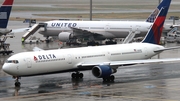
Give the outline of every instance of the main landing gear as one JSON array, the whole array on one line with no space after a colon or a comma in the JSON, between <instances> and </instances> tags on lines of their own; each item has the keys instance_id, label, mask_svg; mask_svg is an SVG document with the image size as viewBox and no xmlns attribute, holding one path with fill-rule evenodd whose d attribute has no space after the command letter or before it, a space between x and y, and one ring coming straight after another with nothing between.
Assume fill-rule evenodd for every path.
<instances>
[{"instance_id":1,"label":"main landing gear","mask_svg":"<svg viewBox=\"0 0 180 101\"><path fill-rule=\"evenodd\" d=\"M115 76L114 75L110 75L110 76L103 77L102 80L103 78L103 83L111 83L109 82L113 83L115 79ZM83 78L83 73L77 72L76 73L72 73L71 75L72 79L77 80L78 78L78 80Z\"/></svg>"},{"instance_id":2,"label":"main landing gear","mask_svg":"<svg viewBox=\"0 0 180 101\"><path fill-rule=\"evenodd\" d=\"M53 39L51 37L50 39L48 35L45 40L46 43L48 43L52 42Z\"/></svg>"},{"instance_id":3,"label":"main landing gear","mask_svg":"<svg viewBox=\"0 0 180 101\"><path fill-rule=\"evenodd\" d=\"M113 75L111 75L107 77L103 77L103 83L112 82L114 82L115 76Z\"/></svg>"},{"instance_id":4,"label":"main landing gear","mask_svg":"<svg viewBox=\"0 0 180 101\"><path fill-rule=\"evenodd\" d=\"M98 46L100 44L97 42L93 41L89 41L88 43L87 41L87 46Z\"/></svg>"},{"instance_id":5,"label":"main landing gear","mask_svg":"<svg viewBox=\"0 0 180 101\"><path fill-rule=\"evenodd\" d=\"M45 41L47 42L45 43L49 43L50 42L49 37L50 36L47 36Z\"/></svg>"},{"instance_id":6,"label":"main landing gear","mask_svg":"<svg viewBox=\"0 0 180 101\"><path fill-rule=\"evenodd\" d=\"M20 77L12 77L15 78L15 87L20 87L21 83L19 81Z\"/></svg>"},{"instance_id":7,"label":"main landing gear","mask_svg":"<svg viewBox=\"0 0 180 101\"><path fill-rule=\"evenodd\" d=\"M75 72L77 73L72 73L71 76L73 79L82 79L84 75L82 74L84 73Z\"/></svg>"},{"instance_id":8,"label":"main landing gear","mask_svg":"<svg viewBox=\"0 0 180 101\"><path fill-rule=\"evenodd\" d=\"M117 44L117 42L112 40L108 41L106 41L105 44L108 45Z\"/></svg>"}]
</instances>

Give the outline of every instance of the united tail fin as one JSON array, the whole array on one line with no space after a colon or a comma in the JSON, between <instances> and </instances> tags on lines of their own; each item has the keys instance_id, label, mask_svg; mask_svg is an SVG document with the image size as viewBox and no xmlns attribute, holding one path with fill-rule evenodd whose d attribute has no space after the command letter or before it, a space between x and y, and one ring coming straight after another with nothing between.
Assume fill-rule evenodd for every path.
<instances>
[{"instance_id":1,"label":"united tail fin","mask_svg":"<svg viewBox=\"0 0 180 101\"><path fill-rule=\"evenodd\" d=\"M0 8L0 28L6 28L9 20L9 18L11 11L14 0L5 0L1 7Z\"/></svg>"},{"instance_id":2,"label":"united tail fin","mask_svg":"<svg viewBox=\"0 0 180 101\"><path fill-rule=\"evenodd\" d=\"M143 40L142 41L143 43L147 43L158 44L160 43L161 34L162 34L163 27L166 17L168 10L168 8L166 7L162 7L156 19L155 20L155 21L149 30L147 34Z\"/></svg>"},{"instance_id":3,"label":"united tail fin","mask_svg":"<svg viewBox=\"0 0 180 101\"><path fill-rule=\"evenodd\" d=\"M147 22L153 23L157 16L157 15L162 7L167 7L167 11L168 11L171 3L171 0L163 0L157 7L149 16L146 21Z\"/></svg>"}]
</instances>

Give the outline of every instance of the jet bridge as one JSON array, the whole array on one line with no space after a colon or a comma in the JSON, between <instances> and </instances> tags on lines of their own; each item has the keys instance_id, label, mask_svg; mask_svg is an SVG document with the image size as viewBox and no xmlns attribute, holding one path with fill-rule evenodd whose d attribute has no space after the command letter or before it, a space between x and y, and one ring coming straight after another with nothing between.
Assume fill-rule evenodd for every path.
<instances>
[{"instance_id":1,"label":"jet bridge","mask_svg":"<svg viewBox=\"0 0 180 101\"><path fill-rule=\"evenodd\" d=\"M22 38L22 42L24 42L27 38L35 33L39 28L44 27L44 30L46 30L46 28L47 24L45 23L38 23L40 24L35 24L24 34Z\"/></svg>"}]
</instances>

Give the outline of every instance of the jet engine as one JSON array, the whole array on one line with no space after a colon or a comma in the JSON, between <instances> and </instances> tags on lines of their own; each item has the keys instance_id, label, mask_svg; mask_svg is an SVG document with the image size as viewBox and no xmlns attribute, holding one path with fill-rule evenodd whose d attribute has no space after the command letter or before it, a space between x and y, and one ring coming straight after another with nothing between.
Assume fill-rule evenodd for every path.
<instances>
[{"instance_id":1,"label":"jet engine","mask_svg":"<svg viewBox=\"0 0 180 101\"><path fill-rule=\"evenodd\" d=\"M94 66L92 70L92 73L95 77L100 78L108 77L112 74L116 72L117 71L113 69L107 65L101 65L97 66Z\"/></svg>"},{"instance_id":2,"label":"jet engine","mask_svg":"<svg viewBox=\"0 0 180 101\"><path fill-rule=\"evenodd\" d=\"M60 33L59 33L58 37L60 41L65 42L70 39L73 38L73 34L69 32L62 32Z\"/></svg>"},{"instance_id":3,"label":"jet engine","mask_svg":"<svg viewBox=\"0 0 180 101\"><path fill-rule=\"evenodd\" d=\"M5 35L10 33L11 31L12 33L12 30L6 29L1 29L0 31L0 35Z\"/></svg>"}]
</instances>

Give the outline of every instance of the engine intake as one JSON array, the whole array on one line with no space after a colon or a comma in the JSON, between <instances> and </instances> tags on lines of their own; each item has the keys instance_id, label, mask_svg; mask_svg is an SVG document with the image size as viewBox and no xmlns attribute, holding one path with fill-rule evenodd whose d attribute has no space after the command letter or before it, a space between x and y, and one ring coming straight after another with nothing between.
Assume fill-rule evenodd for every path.
<instances>
[{"instance_id":1,"label":"engine intake","mask_svg":"<svg viewBox=\"0 0 180 101\"><path fill-rule=\"evenodd\" d=\"M73 36L74 35L68 32L62 32L60 33L59 33L58 37L60 41L65 42L72 38Z\"/></svg>"},{"instance_id":2,"label":"engine intake","mask_svg":"<svg viewBox=\"0 0 180 101\"><path fill-rule=\"evenodd\" d=\"M107 77L116 72L116 71L112 69L112 68L107 65L101 65L97 66L94 66L92 70L92 73L95 77L100 78Z\"/></svg>"}]
</instances>

